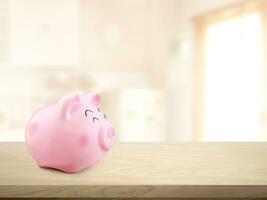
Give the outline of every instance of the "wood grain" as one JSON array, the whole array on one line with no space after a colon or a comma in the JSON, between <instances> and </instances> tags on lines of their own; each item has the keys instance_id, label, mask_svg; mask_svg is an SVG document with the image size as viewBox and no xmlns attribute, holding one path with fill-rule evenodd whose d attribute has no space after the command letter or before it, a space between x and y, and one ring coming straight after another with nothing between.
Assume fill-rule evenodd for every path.
<instances>
[{"instance_id":1,"label":"wood grain","mask_svg":"<svg viewBox=\"0 0 267 200\"><path fill-rule=\"evenodd\" d=\"M114 147L107 155L104 159L91 168L76 174L68 174L55 170L38 168L32 159L23 143L0 143L0 198L13 197L19 197L24 198L28 197L35 198L41 197L46 198L109 198L168 198L252 198L267 197L267 143L148 143L118 143Z\"/></svg>"}]
</instances>

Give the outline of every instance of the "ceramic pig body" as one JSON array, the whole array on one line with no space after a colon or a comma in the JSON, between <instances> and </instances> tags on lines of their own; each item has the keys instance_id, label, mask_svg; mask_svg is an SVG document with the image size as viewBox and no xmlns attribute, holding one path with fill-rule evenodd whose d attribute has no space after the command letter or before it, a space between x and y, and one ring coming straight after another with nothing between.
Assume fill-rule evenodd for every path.
<instances>
[{"instance_id":1,"label":"ceramic pig body","mask_svg":"<svg viewBox=\"0 0 267 200\"><path fill-rule=\"evenodd\" d=\"M111 147L113 145L115 138L115 133L114 129L106 118L105 114L100 111L99 107L100 101L100 97L95 94L89 94L84 97L81 97L77 94L70 94L63 97L56 103L47 105L35 112L29 122L26 131L26 145L32 156L39 166L43 167L54 168L63 171L73 173L81 170L92 165L102 158Z\"/></svg>"}]
</instances>

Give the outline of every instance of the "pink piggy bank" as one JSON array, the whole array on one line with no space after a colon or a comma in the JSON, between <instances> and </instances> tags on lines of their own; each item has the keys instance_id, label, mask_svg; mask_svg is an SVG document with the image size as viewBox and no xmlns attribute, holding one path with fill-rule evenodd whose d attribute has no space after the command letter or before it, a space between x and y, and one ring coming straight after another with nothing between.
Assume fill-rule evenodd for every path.
<instances>
[{"instance_id":1,"label":"pink piggy bank","mask_svg":"<svg viewBox=\"0 0 267 200\"><path fill-rule=\"evenodd\" d=\"M106 118L105 114L102 113L99 108L100 98L98 95L91 93L81 98L78 94L70 94L61 98L58 102L44 106L35 112L28 123L26 131L26 145L33 158L40 167L54 168L62 171L71 173L78 172L92 165L102 158L113 145L115 138L115 131L111 124Z\"/></svg>"}]
</instances>

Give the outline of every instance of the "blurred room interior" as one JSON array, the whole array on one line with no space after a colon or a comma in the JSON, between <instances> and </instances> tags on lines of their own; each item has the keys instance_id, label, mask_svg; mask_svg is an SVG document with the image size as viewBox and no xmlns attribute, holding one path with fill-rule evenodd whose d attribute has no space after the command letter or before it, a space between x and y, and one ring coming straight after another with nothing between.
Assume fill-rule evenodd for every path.
<instances>
[{"instance_id":1,"label":"blurred room interior","mask_svg":"<svg viewBox=\"0 0 267 200\"><path fill-rule=\"evenodd\" d=\"M95 90L101 95L103 108L116 129L118 141L265 141L267 137L267 67L267 1L261 0L95 0L0 0L0 141L23 141L26 124L34 110L46 102L50 102L71 91L76 91L82 94Z\"/></svg>"}]
</instances>

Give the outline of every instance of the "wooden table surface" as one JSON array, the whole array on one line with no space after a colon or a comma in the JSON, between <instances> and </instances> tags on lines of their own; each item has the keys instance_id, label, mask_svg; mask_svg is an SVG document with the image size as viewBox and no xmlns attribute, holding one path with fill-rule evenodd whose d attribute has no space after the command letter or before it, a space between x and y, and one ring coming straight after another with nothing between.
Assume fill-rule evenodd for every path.
<instances>
[{"instance_id":1,"label":"wooden table surface","mask_svg":"<svg viewBox=\"0 0 267 200\"><path fill-rule=\"evenodd\" d=\"M91 168L76 174L68 174L55 170L39 168L32 159L23 143L0 143L0 198L9 197L40 197L49 198L53 197L60 198L72 197L79 198L115 198L119 197L128 198L226 198L244 198L267 197L267 143L117 143L111 151L106 156L103 160Z\"/></svg>"}]
</instances>

